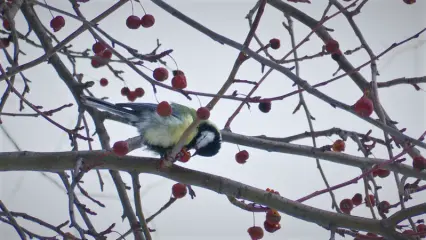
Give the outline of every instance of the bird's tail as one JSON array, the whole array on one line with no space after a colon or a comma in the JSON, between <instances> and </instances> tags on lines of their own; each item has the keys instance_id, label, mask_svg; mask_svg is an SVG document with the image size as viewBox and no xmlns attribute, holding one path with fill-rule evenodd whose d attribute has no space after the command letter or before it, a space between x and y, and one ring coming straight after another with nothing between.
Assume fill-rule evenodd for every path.
<instances>
[{"instance_id":1,"label":"bird's tail","mask_svg":"<svg viewBox=\"0 0 426 240\"><path fill-rule=\"evenodd\" d=\"M82 102L84 105L106 111L118 116L123 117L127 119L132 122L136 121L138 120L138 116L132 111L115 105L111 103L107 102L103 100L88 96L81 96Z\"/></svg>"}]
</instances>

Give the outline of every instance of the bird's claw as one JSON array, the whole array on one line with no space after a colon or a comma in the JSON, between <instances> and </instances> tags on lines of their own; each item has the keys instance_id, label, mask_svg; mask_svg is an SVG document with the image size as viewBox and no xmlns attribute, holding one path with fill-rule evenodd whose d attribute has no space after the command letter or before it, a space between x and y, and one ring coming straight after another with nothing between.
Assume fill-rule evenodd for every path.
<instances>
[{"instance_id":1,"label":"bird's claw","mask_svg":"<svg viewBox=\"0 0 426 240\"><path fill-rule=\"evenodd\" d=\"M187 185L189 195L191 196L191 199L194 199L196 196L195 192L190 185Z\"/></svg>"}]
</instances>

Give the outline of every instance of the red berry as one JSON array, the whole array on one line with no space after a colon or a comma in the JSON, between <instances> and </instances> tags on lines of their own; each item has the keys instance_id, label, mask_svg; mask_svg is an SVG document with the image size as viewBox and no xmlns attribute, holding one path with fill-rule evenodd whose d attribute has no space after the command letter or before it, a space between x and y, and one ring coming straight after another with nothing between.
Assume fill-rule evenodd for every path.
<instances>
[{"instance_id":1,"label":"red berry","mask_svg":"<svg viewBox=\"0 0 426 240\"><path fill-rule=\"evenodd\" d=\"M280 48L280 40L276 38L274 38L269 41L270 46L272 49L276 49Z\"/></svg>"},{"instance_id":2,"label":"red berry","mask_svg":"<svg viewBox=\"0 0 426 240\"><path fill-rule=\"evenodd\" d=\"M418 235L422 238L425 238L426 236L426 225L424 224L420 224L418 225L417 225L416 229L418 233L422 232L423 234Z\"/></svg>"},{"instance_id":3,"label":"red berry","mask_svg":"<svg viewBox=\"0 0 426 240\"><path fill-rule=\"evenodd\" d=\"M241 52L240 53L238 56L238 60L241 62L243 62L248 59L248 57L245 53Z\"/></svg>"},{"instance_id":4,"label":"red berry","mask_svg":"<svg viewBox=\"0 0 426 240\"><path fill-rule=\"evenodd\" d=\"M147 14L143 16L140 20L140 26L141 24L144 28L148 28L153 26L155 22L155 18L151 14Z\"/></svg>"},{"instance_id":5,"label":"red berry","mask_svg":"<svg viewBox=\"0 0 426 240\"><path fill-rule=\"evenodd\" d=\"M0 38L0 49L2 49L7 48L10 44L10 39L8 38Z\"/></svg>"},{"instance_id":6,"label":"red berry","mask_svg":"<svg viewBox=\"0 0 426 240\"><path fill-rule=\"evenodd\" d=\"M187 189L185 184L179 183L177 183L172 186L172 193L174 197L175 198L180 199L178 198L183 198L187 193Z\"/></svg>"},{"instance_id":7,"label":"red berry","mask_svg":"<svg viewBox=\"0 0 426 240\"><path fill-rule=\"evenodd\" d=\"M3 19L3 26L5 30L10 31L11 31L10 25L7 19Z\"/></svg>"},{"instance_id":8,"label":"red berry","mask_svg":"<svg viewBox=\"0 0 426 240\"><path fill-rule=\"evenodd\" d=\"M183 71L179 70L173 70L172 72L173 76L180 75L185 75Z\"/></svg>"},{"instance_id":9,"label":"red berry","mask_svg":"<svg viewBox=\"0 0 426 240\"><path fill-rule=\"evenodd\" d=\"M259 110L264 113L268 113L271 109L271 101L268 101L264 102L260 102L258 105Z\"/></svg>"},{"instance_id":10,"label":"red berry","mask_svg":"<svg viewBox=\"0 0 426 240\"><path fill-rule=\"evenodd\" d=\"M166 101L161 101L157 106L157 112L160 116L165 117L170 116L172 113L172 109L170 104Z\"/></svg>"},{"instance_id":11,"label":"red berry","mask_svg":"<svg viewBox=\"0 0 426 240\"><path fill-rule=\"evenodd\" d=\"M386 169L379 169L381 168L374 170L373 172L373 176L375 175L381 177L379 178L384 178L390 175L390 171Z\"/></svg>"},{"instance_id":12,"label":"red berry","mask_svg":"<svg viewBox=\"0 0 426 240\"><path fill-rule=\"evenodd\" d=\"M179 156L178 160L181 162L188 162L190 160L191 156L189 152L184 149L182 149Z\"/></svg>"},{"instance_id":13,"label":"red berry","mask_svg":"<svg viewBox=\"0 0 426 240\"><path fill-rule=\"evenodd\" d=\"M389 213L390 203L387 201L381 201L378 206L378 208L379 212L384 213Z\"/></svg>"},{"instance_id":14,"label":"red berry","mask_svg":"<svg viewBox=\"0 0 426 240\"><path fill-rule=\"evenodd\" d=\"M378 237L378 235L373 233L367 233L366 236L371 237Z\"/></svg>"},{"instance_id":15,"label":"red berry","mask_svg":"<svg viewBox=\"0 0 426 240\"><path fill-rule=\"evenodd\" d=\"M411 235L416 233L412 230L410 229L409 229L406 230L401 233L405 235Z\"/></svg>"},{"instance_id":16,"label":"red berry","mask_svg":"<svg viewBox=\"0 0 426 240\"><path fill-rule=\"evenodd\" d=\"M99 54L101 53L106 49L105 45L101 42L97 42L92 45L92 50L95 54Z\"/></svg>"},{"instance_id":17,"label":"red berry","mask_svg":"<svg viewBox=\"0 0 426 240\"><path fill-rule=\"evenodd\" d=\"M280 229L281 228L280 224L272 224L268 223L265 219L264 224L264 228L267 232L272 233Z\"/></svg>"},{"instance_id":18,"label":"red berry","mask_svg":"<svg viewBox=\"0 0 426 240\"><path fill-rule=\"evenodd\" d=\"M416 3L416 0L402 0L407 4L411 4Z\"/></svg>"},{"instance_id":19,"label":"red berry","mask_svg":"<svg viewBox=\"0 0 426 240\"><path fill-rule=\"evenodd\" d=\"M101 78L100 81L100 85L103 86L103 87L108 85L108 80L105 78Z\"/></svg>"},{"instance_id":20,"label":"red berry","mask_svg":"<svg viewBox=\"0 0 426 240\"><path fill-rule=\"evenodd\" d=\"M166 68L160 67L158 68L156 68L153 72L153 78L158 81L163 81L167 79L169 74Z\"/></svg>"},{"instance_id":21,"label":"red berry","mask_svg":"<svg viewBox=\"0 0 426 240\"><path fill-rule=\"evenodd\" d=\"M375 199L373 195L369 194L368 197L370 201L372 206L376 205L375 204ZM370 207L370 204L367 198L367 195L365 199L364 198L366 206L369 207Z\"/></svg>"},{"instance_id":22,"label":"red berry","mask_svg":"<svg viewBox=\"0 0 426 240\"><path fill-rule=\"evenodd\" d=\"M127 87L123 87L121 90L121 94L122 96L126 96L130 93L130 89Z\"/></svg>"},{"instance_id":23,"label":"red berry","mask_svg":"<svg viewBox=\"0 0 426 240\"><path fill-rule=\"evenodd\" d=\"M50 25L51 27L54 31L55 32L59 31L61 28L65 26L65 21L64 17L60 16L58 16L54 17L50 22Z\"/></svg>"},{"instance_id":24,"label":"red berry","mask_svg":"<svg viewBox=\"0 0 426 240\"><path fill-rule=\"evenodd\" d=\"M358 193L356 193L352 198L352 203L356 206L360 205L362 202L362 194Z\"/></svg>"},{"instance_id":25,"label":"red berry","mask_svg":"<svg viewBox=\"0 0 426 240\"><path fill-rule=\"evenodd\" d=\"M94 58L92 58L91 63L92 67L94 68L98 68L102 66L103 66L103 64L99 62L100 61Z\"/></svg>"},{"instance_id":26,"label":"red berry","mask_svg":"<svg viewBox=\"0 0 426 240\"><path fill-rule=\"evenodd\" d=\"M133 15L129 16L126 20L126 26L130 29L138 29L140 26L140 21L139 17L135 16L136 15Z\"/></svg>"},{"instance_id":27,"label":"red berry","mask_svg":"<svg viewBox=\"0 0 426 240\"><path fill-rule=\"evenodd\" d=\"M243 164L246 162L249 157L249 153L245 150L243 150L239 152L235 155L235 159L238 163Z\"/></svg>"},{"instance_id":28,"label":"red berry","mask_svg":"<svg viewBox=\"0 0 426 240\"><path fill-rule=\"evenodd\" d=\"M263 229L261 227L257 226L253 226L251 227L250 227L247 231L252 239L253 240L258 240L263 238L264 234Z\"/></svg>"},{"instance_id":29,"label":"red berry","mask_svg":"<svg viewBox=\"0 0 426 240\"><path fill-rule=\"evenodd\" d=\"M343 140L339 139L335 141L332 146L333 151L338 152L343 152L345 149L345 142Z\"/></svg>"},{"instance_id":30,"label":"red berry","mask_svg":"<svg viewBox=\"0 0 426 240\"><path fill-rule=\"evenodd\" d=\"M102 54L102 58L107 59L111 59L112 55L112 52L108 49L106 49Z\"/></svg>"},{"instance_id":31,"label":"red berry","mask_svg":"<svg viewBox=\"0 0 426 240\"><path fill-rule=\"evenodd\" d=\"M174 76L172 79L172 86L177 89L183 89L187 87L187 84L185 75L179 75L181 74Z\"/></svg>"},{"instance_id":32,"label":"red berry","mask_svg":"<svg viewBox=\"0 0 426 240\"><path fill-rule=\"evenodd\" d=\"M338 49L339 51L339 44L336 40L332 39L328 41L325 46L326 51L330 53L335 53Z\"/></svg>"},{"instance_id":33,"label":"red berry","mask_svg":"<svg viewBox=\"0 0 426 240\"><path fill-rule=\"evenodd\" d=\"M145 93L143 88L139 87L140 88L136 88L135 91L134 91L137 97L143 97Z\"/></svg>"},{"instance_id":34,"label":"red berry","mask_svg":"<svg viewBox=\"0 0 426 240\"><path fill-rule=\"evenodd\" d=\"M338 61L342 55L342 54L341 50L338 50L336 51L331 54L331 58L336 61Z\"/></svg>"},{"instance_id":35,"label":"red berry","mask_svg":"<svg viewBox=\"0 0 426 240\"><path fill-rule=\"evenodd\" d=\"M426 167L426 159L424 157L420 156L417 156L413 158L413 168L420 170L420 171L425 169Z\"/></svg>"},{"instance_id":36,"label":"red berry","mask_svg":"<svg viewBox=\"0 0 426 240\"><path fill-rule=\"evenodd\" d=\"M373 112L374 109L372 100L365 96L363 96L355 103L354 107L354 111L361 116L365 117L369 117Z\"/></svg>"},{"instance_id":37,"label":"red berry","mask_svg":"<svg viewBox=\"0 0 426 240\"><path fill-rule=\"evenodd\" d=\"M341 211L347 214L350 214L351 210L352 212L353 207L353 203L351 199L344 199L339 203Z\"/></svg>"},{"instance_id":38,"label":"red berry","mask_svg":"<svg viewBox=\"0 0 426 240\"><path fill-rule=\"evenodd\" d=\"M118 141L114 143L113 147L113 151L116 155L121 156L125 156L129 151L129 147L127 142L125 141Z\"/></svg>"},{"instance_id":39,"label":"red berry","mask_svg":"<svg viewBox=\"0 0 426 240\"><path fill-rule=\"evenodd\" d=\"M128 101L133 102L137 99L138 96L137 95L135 91L129 91L128 95L127 96Z\"/></svg>"},{"instance_id":40,"label":"red berry","mask_svg":"<svg viewBox=\"0 0 426 240\"><path fill-rule=\"evenodd\" d=\"M210 110L206 107L200 107L197 111L196 113L198 118L202 120L207 120L210 116Z\"/></svg>"},{"instance_id":41,"label":"red berry","mask_svg":"<svg viewBox=\"0 0 426 240\"><path fill-rule=\"evenodd\" d=\"M281 219L281 216L278 211L274 209L271 209L267 211L266 216L266 220L269 224L274 225L279 223Z\"/></svg>"}]
</instances>

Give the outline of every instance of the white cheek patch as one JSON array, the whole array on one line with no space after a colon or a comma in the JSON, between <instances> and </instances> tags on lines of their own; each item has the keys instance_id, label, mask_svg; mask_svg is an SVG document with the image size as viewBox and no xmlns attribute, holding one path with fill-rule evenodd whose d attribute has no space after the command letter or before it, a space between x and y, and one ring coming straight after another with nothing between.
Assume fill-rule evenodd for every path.
<instances>
[{"instance_id":1,"label":"white cheek patch","mask_svg":"<svg viewBox=\"0 0 426 240\"><path fill-rule=\"evenodd\" d=\"M212 132L208 131L205 131L201 132L200 136L197 140L196 142L196 146L198 149L202 148L206 146L210 143L213 142L214 138L215 138L215 134Z\"/></svg>"}]
</instances>

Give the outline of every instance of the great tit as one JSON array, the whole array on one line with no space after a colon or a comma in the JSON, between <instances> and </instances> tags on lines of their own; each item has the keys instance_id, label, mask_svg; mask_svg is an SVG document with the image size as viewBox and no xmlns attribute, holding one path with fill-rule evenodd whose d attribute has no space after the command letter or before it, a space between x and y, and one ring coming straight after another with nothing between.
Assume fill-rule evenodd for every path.
<instances>
[{"instance_id":1,"label":"great tit","mask_svg":"<svg viewBox=\"0 0 426 240\"><path fill-rule=\"evenodd\" d=\"M95 98L87 96L82 96L82 102L87 106L104 110L111 113L119 116L128 120L128 124L137 128L142 138L142 144L149 150L163 157L175 146L183 133L192 122L197 118L195 109L191 108L175 103L171 103L172 113L169 117L163 117L157 114L156 109L158 104L152 103L120 103L114 104ZM192 156L198 155L206 157L211 157L217 154L221 147L221 143L222 139L220 131L210 120L202 120L196 130L191 133L184 147L188 150L195 149L195 153Z\"/></svg>"}]
</instances>

